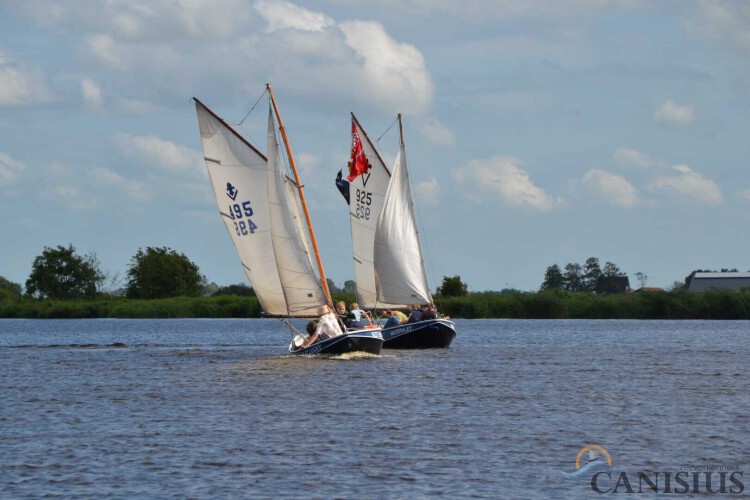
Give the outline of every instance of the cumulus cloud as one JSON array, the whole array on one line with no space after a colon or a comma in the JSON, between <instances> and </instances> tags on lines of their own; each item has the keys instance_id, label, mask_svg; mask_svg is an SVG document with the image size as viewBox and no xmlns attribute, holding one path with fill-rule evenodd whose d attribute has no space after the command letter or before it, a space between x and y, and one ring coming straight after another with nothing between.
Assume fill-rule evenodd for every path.
<instances>
[{"instance_id":1,"label":"cumulus cloud","mask_svg":"<svg viewBox=\"0 0 750 500\"><path fill-rule=\"evenodd\" d=\"M699 14L690 26L695 27L711 38L733 47L745 53L750 53L750 5L744 0L700 0L698 4L700 9Z\"/></svg>"},{"instance_id":2,"label":"cumulus cloud","mask_svg":"<svg viewBox=\"0 0 750 500\"><path fill-rule=\"evenodd\" d=\"M636 206L639 202L638 197L634 188L624 177L602 170L596 169L592 169L584 174L581 183L585 190L597 197L607 201L613 205L621 207L630 208Z\"/></svg>"},{"instance_id":3,"label":"cumulus cloud","mask_svg":"<svg viewBox=\"0 0 750 500\"><path fill-rule=\"evenodd\" d=\"M432 143L440 145L450 146L454 145L455 141L454 133L434 117L427 120L420 128L420 134Z\"/></svg>"},{"instance_id":4,"label":"cumulus cloud","mask_svg":"<svg viewBox=\"0 0 750 500\"><path fill-rule=\"evenodd\" d=\"M334 20L322 13L311 11L286 1L276 1L262 0L255 3L255 9L267 20L268 24L267 30L271 32L286 28L289 28L306 31L322 31L327 27L333 25Z\"/></svg>"},{"instance_id":5,"label":"cumulus cloud","mask_svg":"<svg viewBox=\"0 0 750 500\"><path fill-rule=\"evenodd\" d=\"M18 180L26 169L25 165L21 162L14 159L6 153L0 152L0 188L6 187L12 184Z\"/></svg>"},{"instance_id":6,"label":"cumulus cloud","mask_svg":"<svg viewBox=\"0 0 750 500\"><path fill-rule=\"evenodd\" d=\"M119 150L128 157L135 158L145 163L168 171L197 175L205 174L205 170L201 153L193 149L181 146L153 135L149 136L137 136L122 133L115 135L115 143Z\"/></svg>"},{"instance_id":7,"label":"cumulus cloud","mask_svg":"<svg viewBox=\"0 0 750 500\"><path fill-rule=\"evenodd\" d=\"M44 76L41 71L27 67L22 64L15 63L9 55L0 50L0 106L24 106L47 102L52 100L52 96L46 85Z\"/></svg>"},{"instance_id":8,"label":"cumulus cloud","mask_svg":"<svg viewBox=\"0 0 750 500\"><path fill-rule=\"evenodd\" d=\"M657 122L672 123L680 125L684 125L692 123L694 120L694 107L690 105L680 105L671 100L667 100L658 106L653 115L653 120Z\"/></svg>"},{"instance_id":9,"label":"cumulus cloud","mask_svg":"<svg viewBox=\"0 0 750 500\"><path fill-rule=\"evenodd\" d=\"M432 101L434 92L433 85L421 52L412 45L396 42L386 31L380 23L367 21L345 21L338 25L344 35L346 45L355 51L362 69L357 76L357 93L380 102L389 102L401 108L406 112L422 113L427 110Z\"/></svg>"},{"instance_id":10,"label":"cumulus cloud","mask_svg":"<svg viewBox=\"0 0 750 500\"><path fill-rule=\"evenodd\" d=\"M99 86L93 81L89 79L86 79L81 82L81 91L84 102L86 106L89 110L97 112L101 110L103 106L103 101L102 92Z\"/></svg>"},{"instance_id":11,"label":"cumulus cloud","mask_svg":"<svg viewBox=\"0 0 750 500\"><path fill-rule=\"evenodd\" d=\"M677 173L673 175L662 176L657 178L650 183L649 187L652 192L661 192L670 195L679 197L689 202L697 202L706 205L718 205L724 202L724 198L721 189L716 182L699 174L686 165L678 165L671 168Z\"/></svg>"},{"instance_id":12,"label":"cumulus cloud","mask_svg":"<svg viewBox=\"0 0 750 500\"><path fill-rule=\"evenodd\" d=\"M564 203L562 199L550 196L545 191L534 184L527 173L515 164L519 162L515 158L497 156L484 160L473 160L468 165L453 172L454 177L458 182L467 184L478 192L498 196L509 205L521 207L527 207L537 211L550 211Z\"/></svg>"},{"instance_id":13,"label":"cumulus cloud","mask_svg":"<svg viewBox=\"0 0 750 500\"><path fill-rule=\"evenodd\" d=\"M655 165L654 160L648 156L633 149L625 148L618 148L613 154L613 159L617 164L625 166L633 166L641 168L647 168Z\"/></svg>"},{"instance_id":14,"label":"cumulus cloud","mask_svg":"<svg viewBox=\"0 0 750 500\"><path fill-rule=\"evenodd\" d=\"M113 170L104 168L97 168L92 170L90 178L91 184L98 187L112 188L128 197L132 200L141 203L150 200L150 195L144 183L128 179Z\"/></svg>"},{"instance_id":15,"label":"cumulus cloud","mask_svg":"<svg viewBox=\"0 0 750 500\"><path fill-rule=\"evenodd\" d=\"M415 191L419 202L429 205L434 205L439 203L439 197L441 189L439 184L435 177L429 177L431 178L418 182L415 186Z\"/></svg>"}]
</instances>

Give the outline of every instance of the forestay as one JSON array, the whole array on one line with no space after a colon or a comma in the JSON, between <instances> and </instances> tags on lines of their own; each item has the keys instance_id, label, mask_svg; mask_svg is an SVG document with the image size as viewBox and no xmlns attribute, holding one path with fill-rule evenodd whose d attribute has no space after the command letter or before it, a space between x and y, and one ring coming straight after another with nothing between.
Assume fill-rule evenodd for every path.
<instances>
[{"instance_id":1,"label":"forestay","mask_svg":"<svg viewBox=\"0 0 750 500\"><path fill-rule=\"evenodd\" d=\"M388 303L415 304L424 304L432 302L427 280L415 219L404 145L402 141L387 191L385 195L383 207L377 220L374 241L374 267L378 301Z\"/></svg>"}]
</instances>

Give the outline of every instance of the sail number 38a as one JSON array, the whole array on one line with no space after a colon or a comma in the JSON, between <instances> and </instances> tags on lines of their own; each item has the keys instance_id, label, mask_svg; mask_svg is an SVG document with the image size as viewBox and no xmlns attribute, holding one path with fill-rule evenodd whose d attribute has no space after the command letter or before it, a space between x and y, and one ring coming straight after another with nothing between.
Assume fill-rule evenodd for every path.
<instances>
[{"instance_id":1,"label":"sail number 38a","mask_svg":"<svg viewBox=\"0 0 750 500\"><path fill-rule=\"evenodd\" d=\"M257 228L257 225L253 223L250 217L253 216L253 210L249 201L239 203L229 204L229 213L230 217L233 221L235 231L238 236L242 236L254 233Z\"/></svg>"},{"instance_id":2,"label":"sail number 38a","mask_svg":"<svg viewBox=\"0 0 750 500\"><path fill-rule=\"evenodd\" d=\"M357 189L356 192L356 202L355 213L358 218L362 219L369 220L371 212L370 206L372 203L372 194L363 190Z\"/></svg>"}]
</instances>

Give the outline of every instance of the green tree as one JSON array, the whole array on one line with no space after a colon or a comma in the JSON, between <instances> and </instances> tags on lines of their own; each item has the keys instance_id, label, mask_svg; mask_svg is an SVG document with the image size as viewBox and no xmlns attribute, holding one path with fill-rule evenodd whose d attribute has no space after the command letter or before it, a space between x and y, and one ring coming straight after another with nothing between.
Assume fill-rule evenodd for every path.
<instances>
[{"instance_id":1,"label":"green tree","mask_svg":"<svg viewBox=\"0 0 750 500\"><path fill-rule=\"evenodd\" d=\"M594 257L588 258L583 266L582 287L584 290L593 292L599 279L602 275L602 271L600 267L598 258Z\"/></svg>"},{"instance_id":2,"label":"green tree","mask_svg":"<svg viewBox=\"0 0 750 500\"><path fill-rule=\"evenodd\" d=\"M450 277L444 276L443 278L442 285L437 289L436 294L447 297L458 297L467 295L468 291L468 285L462 282L460 276L456 275L457 276Z\"/></svg>"},{"instance_id":3,"label":"green tree","mask_svg":"<svg viewBox=\"0 0 750 500\"><path fill-rule=\"evenodd\" d=\"M213 293L214 296L223 295L232 295L249 297L255 295L253 288L243 283L235 284L223 287L220 287L217 291Z\"/></svg>"},{"instance_id":4,"label":"green tree","mask_svg":"<svg viewBox=\"0 0 750 500\"><path fill-rule=\"evenodd\" d=\"M627 274L623 273L617 265L609 261L605 263L605 264L602 270L602 276L610 278L615 277L625 277Z\"/></svg>"},{"instance_id":5,"label":"green tree","mask_svg":"<svg viewBox=\"0 0 750 500\"><path fill-rule=\"evenodd\" d=\"M564 285L564 278L559 266L556 264L548 267L545 273L544 280L540 288L542 290L562 289Z\"/></svg>"},{"instance_id":6,"label":"green tree","mask_svg":"<svg viewBox=\"0 0 750 500\"><path fill-rule=\"evenodd\" d=\"M581 265L576 263L568 263L565 267L564 279L565 281L565 290L576 292L584 290Z\"/></svg>"},{"instance_id":7,"label":"green tree","mask_svg":"<svg viewBox=\"0 0 750 500\"><path fill-rule=\"evenodd\" d=\"M166 247L147 247L144 252L141 248L132 258L127 272L128 280L126 294L129 298L147 299L164 298L180 296L200 296L207 280L200 274L198 266L181 253Z\"/></svg>"},{"instance_id":8,"label":"green tree","mask_svg":"<svg viewBox=\"0 0 750 500\"><path fill-rule=\"evenodd\" d=\"M41 255L37 256L33 262L31 274L25 284L27 294L36 298L55 299L95 298L99 286L103 282L104 276L100 270L100 266L95 254L91 253L85 256L76 255L75 249L72 244L66 247L59 245L55 248L45 247Z\"/></svg>"},{"instance_id":9,"label":"green tree","mask_svg":"<svg viewBox=\"0 0 750 500\"><path fill-rule=\"evenodd\" d=\"M5 300L16 300L21 298L22 292L21 285L17 283L10 281L4 277L0 276L0 301Z\"/></svg>"},{"instance_id":10,"label":"green tree","mask_svg":"<svg viewBox=\"0 0 750 500\"><path fill-rule=\"evenodd\" d=\"M343 292L349 294L356 294L356 282L352 280L345 280L344 285Z\"/></svg>"}]
</instances>

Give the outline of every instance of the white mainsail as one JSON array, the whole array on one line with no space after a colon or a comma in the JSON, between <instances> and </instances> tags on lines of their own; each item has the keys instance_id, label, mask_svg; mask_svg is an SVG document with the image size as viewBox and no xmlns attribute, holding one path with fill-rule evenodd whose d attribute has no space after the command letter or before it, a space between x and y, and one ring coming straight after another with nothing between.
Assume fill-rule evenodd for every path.
<instances>
[{"instance_id":1,"label":"white mainsail","mask_svg":"<svg viewBox=\"0 0 750 500\"><path fill-rule=\"evenodd\" d=\"M289 192L285 186L279 187L278 177L283 178L275 158L270 165L265 156L214 113L196 99L196 107L205 161L219 210L264 313L272 315L290 315L309 316L319 314L319 306L326 303L325 295L308 287L309 279L299 280L289 278L288 274L295 276L300 269L299 260L310 260L304 244L301 251L297 249L300 239L304 240L304 235L293 237L299 226L285 207L297 207L289 199ZM274 129L272 120L269 124L269 138Z\"/></svg>"},{"instance_id":2,"label":"white mainsail","mask_svg":"<svg viewBox=\"0 0 750 500\"><path fill-rule=\"evenodd\" d=\"M385 197L382 210L377 220L374 242L374 267L378 302L408 304L424 304L432 302L419 240L413 205L404 145L402 141Z\"/></svg>"},{"instance_id":3,"label":"white mainsail","mask_svg":"<svg viewBox=\"0 0 750 500\"><path fill-rule=\"evenodd\" d=\"M277 268L287 305L290 314L296 314L308 310L311 314L319 313L319 307L327 303L327 299L323 290L321 282L315 272L303 229L296 199L296 188L285 174L279 161L279 146L275 131L275 127L272 109L269 106L268 129L268 196L271 233Z\"/></svg>"},{"instance_id":4,"label":"white mainsail","mask_svg":"<svg viewBox=\"0 0 750 500\"><path fill-rule=\"evenodd\" d=\"M381 211L391 175L374 146L354 115L352 113L352 144L359 140L369 165L368 171L349 181L349 203L353 257L358 300L360 307L368 308L398 306L407 303L383 303L377 299L374 264L374 243L376 222Z\"/></svg>"}]
</instances>

